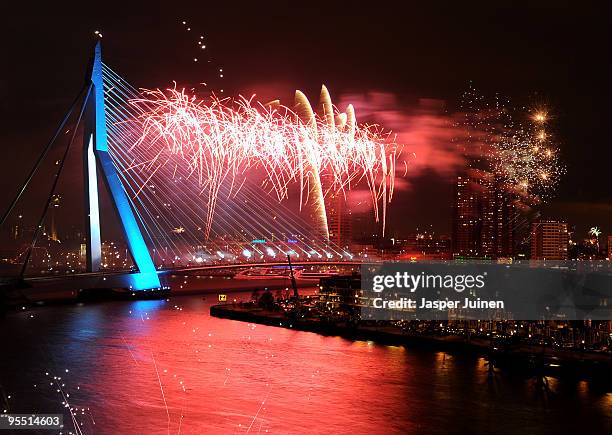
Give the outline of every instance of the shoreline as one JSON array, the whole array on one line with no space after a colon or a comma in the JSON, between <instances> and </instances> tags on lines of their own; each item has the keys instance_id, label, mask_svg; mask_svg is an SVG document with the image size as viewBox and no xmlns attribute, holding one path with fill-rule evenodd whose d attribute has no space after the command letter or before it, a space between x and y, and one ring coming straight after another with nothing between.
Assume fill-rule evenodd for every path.
<instances>
[{"instance_id":1,"label":"shoreline","mask_svg":"<svg viewBox=\"0 0 612 435\"><path fill-rule=\"evenodd\" d=\"M346 323L326 323L316 319L297 320L288 318L283 312L267 311L257 307L242 307L236 304L224 304L210 306L210 314L215 317L315 333L326 336L336 336L357 341L372 341L386 345L412 346L426 349L475 355L487 358L493 367L505 370L520 371L538 376L565 376L583 379L600 378L604 380L609 379L609 374L612 369L612 355L599 354L571 351L558 351L549 347L545 348L529 345L519 345L510 350L499 350L492 348L490 340L482 338L467 339L463 336L455 335L438 336L409 333L392 326L347 325ZM607 388L612 389L612 385L608 384Z\"/></svg>"}]
</instances>

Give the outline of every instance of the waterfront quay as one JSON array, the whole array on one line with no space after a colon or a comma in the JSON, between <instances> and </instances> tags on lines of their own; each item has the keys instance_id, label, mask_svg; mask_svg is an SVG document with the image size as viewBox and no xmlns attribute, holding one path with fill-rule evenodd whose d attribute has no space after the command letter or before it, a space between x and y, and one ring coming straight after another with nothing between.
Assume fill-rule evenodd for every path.
<instances>
[{"instance_id":1,"label":"waterfront quay","mask_svg":"<svg viewBox=\"0 0 612 435\"><path fill-rule=\"evenodd\" d=\"M502 336L492 332L481 333L455 325L451 322L407 321L394 322L386 321L362 321L331 319L323 315L315 309L319 296L311 295L295 300L276 301L266 306L259 301L218 304L210 306L210 314L215 317L315 333L327 336L336 336L359 341L371 341L382 344L424 348L440 351L472 354L487 357L491 371L496 368L521 371L540 376L548 375L608 379L607 375L612 367L612 354L601 352L587 352L575 349L547 347L545 340L540 344L536 344L532 341L507 340Z\"/></svg>"}]
</instances>

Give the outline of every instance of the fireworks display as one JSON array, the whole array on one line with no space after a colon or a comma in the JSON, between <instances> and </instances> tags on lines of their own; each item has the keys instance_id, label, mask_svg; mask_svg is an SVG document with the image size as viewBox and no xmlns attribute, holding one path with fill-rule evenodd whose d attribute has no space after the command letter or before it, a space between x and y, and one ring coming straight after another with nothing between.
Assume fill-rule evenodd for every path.
<instances>
[{"instance_id":1,"label":"fireworks display","mask_svg":"<svg viewBox=\"0 0 612 435\"><path fill-rule=\"evenodd\" d=\"M533 123L527 128L521 126L518 130L509 130L506 135L501 135L494 150L494 170L508 183L531 195L537 196L544 199L553 192L564 170L559 161L559 151L550 140L546 128L546 115L538 111L533 117Z\"/></svg>"},{"instance_id":2,"label":"fireworks display","mask_svg":"<svg viewBox=\"0 0 612 435\"><path fill-rule=\"evenodd\" d=\"M232 189L240 189L243 176L248 176L249 169L262 169L265 174L263 185L281 201L288 197L288 186L293 182L299 183L302 204L312 201L316 204L326 235L324 196L330 193L344 193L363 179L370 190L375 219L385 221L386 205L393 196L396 161L402 148L394 142L392 135L375 126L357 124L352 106L348 106L346 113L341 113L332 106L328 91L323 86L322 95L323 115L316 115L304 94L297 90L295 111L275 102L266 105L241 97L237 99L220 99L214 96L204 100L177 89L145 91L143 97L129 100L141 112L142 134L132 148L154 147L148 167L164 161L166 155L178 156L207 197L206 234L210 231L220 190L223 183L228 182Z\"/></svg>"},{"instance_id":3,"label":"fireworks display","mask_svg":"<svg viewBox=\"0 0 612 435\"><path fill-rule=\"evenodd\" d=\"M537 201L546 199L552 195L565 169L559 159L559 151L551 134L547 128L549 121L549 117L545 110L518 110L511 108L508 101L503 101L498 97L492 105L488 103L472 89L463 94L463 115L458 123L466 132L466 143L477 144L477 149L464 149L475 166L493 174L510 190L526 198ZM520 118L527 119L521 122Z\"/></svg>"}]
</instances>

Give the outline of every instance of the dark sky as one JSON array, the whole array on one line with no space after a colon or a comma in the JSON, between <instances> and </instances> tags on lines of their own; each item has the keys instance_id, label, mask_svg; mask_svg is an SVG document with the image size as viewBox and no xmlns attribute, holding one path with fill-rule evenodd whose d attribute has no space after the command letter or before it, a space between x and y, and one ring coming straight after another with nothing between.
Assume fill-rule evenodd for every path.
<instances>
[{"instance_id":1,"label":"dark sky","mask_svg":"<svg viewBox=\"0 0 612 435\"><path fill-rule=\"evenodd\" d=\"M0 141L5 158L0 177L3 188L0 198L4 205L83 82L96 28L102 31L105 61L137 87L166 87L174 79L180 84L206 82L215 89L224 88L226 96L252 92L265 93L272 89L286 98L293 89L301 89L314 96L323 82L336 94L377 91L392 93L408 105L420 98L444 99L451 108L470 81L485 94L500 93L521 104L545 103L554 116L554 129L568 170L555 198L543 210L545 215L569 219L584 231L587 225L599 225L612 234L612 194L608 183L612 157L610 138L609 84L610 30L603 11L578 1L575 6L563 1L537 2L426 2L337 2L244 2L107 1L95 2L40 6L25 2L22 8L14 1L3 13L0 85ZM450 228L450 188L429 173L403 197L397 199L396 216L408 230L431 220L441 232ZM201 56L194 42L198 34L205 34L207 56ZM193 31L189 35L180 23L184 18ZM222 83L216 76L219 66L225 70ZM431 197L441 198L434 205Z\"/></svg>"}]
</instances>

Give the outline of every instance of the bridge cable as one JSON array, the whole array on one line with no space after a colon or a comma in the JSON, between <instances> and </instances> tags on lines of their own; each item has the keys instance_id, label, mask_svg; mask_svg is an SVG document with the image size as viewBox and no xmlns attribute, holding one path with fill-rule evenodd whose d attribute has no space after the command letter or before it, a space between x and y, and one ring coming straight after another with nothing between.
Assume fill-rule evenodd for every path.
<instances>
[{"instance_id":1,"label":"bridge cable","mask_svg":"<svg viewBox=\"0 0 612 435\"><path fill-rule=\"evenodd\" d=\"M196 246L204 244L204 248L214 255L215 248L207 248L211 240L203 240L189 226L195 226L199 232L197 202L190 193L195 189L177 189L177 179L185 184L192 174L189 169L174 162L175 170L169 177L157 172L175 159L167 155L158 160L163 151L153 149L150 142L147 147L138 145L142 120L148 108L147 102L137 105L131 103L141 97L141 93L104 63L103 68L107 115L107 128L109 140L109 152L124 184L130 203L155 251L161 252L171 250L175 256L181 251L181 241L191 246L184 246L195 254ZM260 254L264 254L247 237L249 232L255 237L266 234L273 238L277 237L283 253L287 250L301 250L310 257L311 252L323 256L312 248L322 250L328 257L330 252L342 256L343 249L332 242L319 247L310 245L317 243L307 236L309 225L304 218L293 213L281 203L272 202L268 191L264 196L257 192L255 186L243 182L238 191L227 185L220 186L220 192L229 199L240 200L238 210L232 210L232 206L219 208L215 223L211 229L211 235L222 238L233 231L244 244ZM281 219L274 218L274 228L258 220L254 222L248 218L260 214L262 209L271 210ZM302 247L290 246L284 239L287 235L296 236L306 244ZM186 223L192 224L183 228L184 234L169 236L165 233L170 229ZM150 182L155 186L155 191L150 192L146 185ZM150 175L145 174L144 170L153 171ZM153 142L164 139L156 137ZM168 207L173 206L170 215ZM217 232L214 225L219 227Z\"/></svg>"},{"instance_id":2,"label":"bridge cable","mask_svg":"<svg viewBox=\"0 0 612 435\"><path fill-rule=\"evenodd\" d=\"M70 140L67 145L62 157L46 202L42 212L33 236L32 241L27 251L26 256L19 275L20 279L23 279L26 269L39 236L50 205L56 190L68 153L75 138L78 128L83 116L91 91L93 85L91 84L87 87L87 92L83 100L80 112Z\"/></svg>"},{"instance_id":3,"label":"bridge cable","mask_svg":"<svg viewBox=\"0 0 612 435\"><path fill-rule=\"evenodd\" d=\"M32 168L29 174L16 195L3 215L0 221L0 227L3 226L6 220L12 211L27 188L43 161L71 115L77 103L80 99L84 91L88 87L84 85L70 106L69 109L50 140L45 147Z\"/></svg>"}]
</instances>

